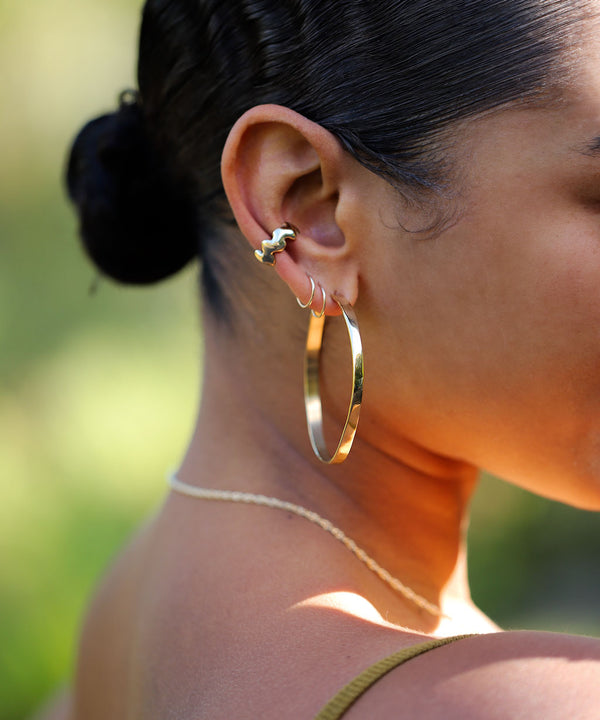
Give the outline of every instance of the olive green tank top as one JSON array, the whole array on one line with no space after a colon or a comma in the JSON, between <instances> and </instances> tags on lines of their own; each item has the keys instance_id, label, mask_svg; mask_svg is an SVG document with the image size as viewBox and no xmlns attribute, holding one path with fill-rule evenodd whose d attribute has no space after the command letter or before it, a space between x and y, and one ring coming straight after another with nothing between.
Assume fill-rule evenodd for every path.
<instances>
[{"instance_id":1,"label":"olive green tank top","mask_svg":"<svg viewBox=\"0 0 600 720\"><path fill-rule=\"evenodd\" d=\"M395 653L390 656L379 661L364 671L349 683L329 701L325 707L316 715L314 720L338 720L343 717L352 704L373 685L390 671L402 664L429 651L472 635L462 635L428 641L418 645L409 647Z\"/></svg>"}]
</instances>

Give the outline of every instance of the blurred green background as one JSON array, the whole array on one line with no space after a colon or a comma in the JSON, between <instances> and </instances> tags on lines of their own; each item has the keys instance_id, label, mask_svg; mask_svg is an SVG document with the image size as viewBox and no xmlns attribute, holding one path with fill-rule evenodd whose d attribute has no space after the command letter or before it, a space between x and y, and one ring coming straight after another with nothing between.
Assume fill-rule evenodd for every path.
<instances>
[{"instance_id":1,"label":"blurred green background","mask_svg":"<svg viewBox=\"0 0 600 720\"><path fill-rule=\"evenodd\" d=\"M103 568L139 521L159 504L165 492L164 474L181 456L191 429L197 399L200 356L195 269L151 290L124 289L103 281L90 293L95 277L77 245L75 222L65 200L61 181L66 145L85 119L113 107L119 90L134 84L135 48L141 0L0 0L0 695L0 720L24 718L71 674L78 627L86 600ZM488 477L477 495L471 533L471 574L475 599L502 625L600 634L600 517L544 501Z\"/></svg>"}]
</instances>

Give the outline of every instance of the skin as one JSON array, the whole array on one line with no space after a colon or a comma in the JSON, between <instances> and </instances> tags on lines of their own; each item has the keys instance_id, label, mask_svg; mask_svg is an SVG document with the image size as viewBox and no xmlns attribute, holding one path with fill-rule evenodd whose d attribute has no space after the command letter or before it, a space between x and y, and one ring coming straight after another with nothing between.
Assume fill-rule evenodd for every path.
<instances>
[{"instance_id":1,"label":"skin","mask_svg":"<svg viewBox=\"0 0 600 720\"><path fill-rule=\"evenodd\" d=\"M402 229L422 226L429 210L408 208L387 184L351 159L327 131L288 109L270 105L251 109L233 128L223 154L223 182L240 230L222 241L238 272L231 289L238 302L232 328L205 312L205 381L198 423L178 477L195 485L268 494L312 508L342 528L387 569L450 616L441 621L390 590L332 538L308 522L271 509L201 502L173 494L122 555L100 589L84 629L73 708L64 718L311 718L338 689L371 663L428 635L483 634L437 650L391 673L354 706L347 719L404 716L426 718L596 717L600 701L600 642L591 639L533 633L502 633L472 605L467 584L463 528L479 468L483 467L537 493L588 509L600 509L600 155L585 151L600 132L600 43L591 36L583 41L579 68L561 103L545 108L512 107L469 122L456 130L457 220L434 239ZM365 350L366 384L358 436L348 462L336 468L316 462L305 437L301 376L306 313L298 309L294 296L308 300L307 272L328 290L327 315L340 314L330 294L337 290L356 308ZM328 321L324 361L326 423L335 438L346 413L348 348L341 320ZM251 253L286 219L302 231L272 269L257 265Z\"/></svg>"}]
</instances>

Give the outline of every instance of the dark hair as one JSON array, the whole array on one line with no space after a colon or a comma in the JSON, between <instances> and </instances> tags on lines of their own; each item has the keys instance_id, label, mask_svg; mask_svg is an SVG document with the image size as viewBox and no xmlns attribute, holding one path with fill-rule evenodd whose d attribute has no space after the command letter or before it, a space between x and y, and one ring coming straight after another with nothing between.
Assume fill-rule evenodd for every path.
<instances>
[{"instance_id":1,"label":"dark hair","mask_svg":"<svg viewBox=\"0 0 600 720\"><path fill-rule=\"evenodd\" d=\"M124 283L152 283L180 270L197 252L197 228L193 203L182 192L176 177L156 152L145 131L141 109L135 96L123 94L118 112L100 117L90 122L75 139L67 170L67 183L70 196L79 208L81 225L80 231L90 258L109 276ZM169 243L175 237L177 242Z\"/></svg>"},{"instance_id":2,"label":"dark hair","mask_svg":"<svg viewBox=\"0 0 600 720\"><path fill-rule=\"evenodd\" d=\"M557 70L569 44L569 29L581 16L582 3L575 0L253 0L148 0L143 12L138 74L141 104L123 103L116 116L107 115L89 124L74 144L68 171L69 192L79 208L83 238L89 253L104 273L128 282L151 282L171 274L197 255L210 238L218 235L220 222L231 220L220 178L220 156L230 128L247 109L264 102L288 106L331 131L358 161L405 191L440 190L447 169L439 151L440 134L454 122L515 101L537 101L550 95L561 75ZM219 274L209 259L203 265L212 301L219 303Z\"/></svg>"}]
</instances>

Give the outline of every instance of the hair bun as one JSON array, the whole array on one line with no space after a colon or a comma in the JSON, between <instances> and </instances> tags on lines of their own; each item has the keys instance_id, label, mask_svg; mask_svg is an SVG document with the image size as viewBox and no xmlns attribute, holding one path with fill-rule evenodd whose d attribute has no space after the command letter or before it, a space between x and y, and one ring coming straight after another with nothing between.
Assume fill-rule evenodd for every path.
<instances>
[{"instance_id":1,"label":"hair bun","mask_svg":"<svg viewBox=\"0 0 600 720\"><path fill-rule=\"evenodd\" d=\"M82 130L73 144L67 168L67 185L70 198L78 208L81 238L88 254L101 272L123 283L150 284L174 274L198 254L195 209L186 194L158 156L147 137L139 104L124 93L119 111L93 119Z\"/></svg>"}]
</instances>

